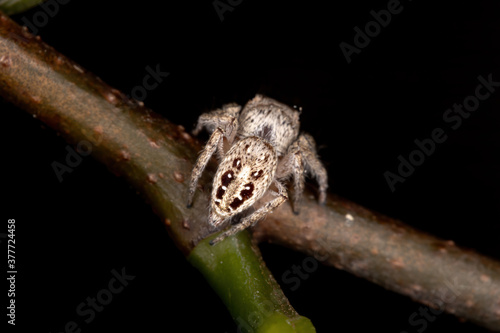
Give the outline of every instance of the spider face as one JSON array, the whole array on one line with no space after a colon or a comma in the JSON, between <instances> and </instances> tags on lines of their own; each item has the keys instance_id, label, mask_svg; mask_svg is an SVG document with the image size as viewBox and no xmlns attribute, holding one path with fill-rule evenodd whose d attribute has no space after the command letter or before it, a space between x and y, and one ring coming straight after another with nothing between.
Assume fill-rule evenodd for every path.
<instances>
[{"instance_id":1,"label":"spider face","mask_svg":"<svg viewBox=\"0 0 500 333\"><path fill-rule=\"evenodd\" d=\"M212 155L217 152L220 163L213 182L208 217L209 225L217 229L236 214L243 213L252 206L269 190L277 192L273 199L252 213L246 216L237 224L214 240L212 244L216 243L225 238L256 223L288 199L287 191L281 181L291 177L295 191L293 207L297 214L304 184L304 176L305 170L316 178L320 186L319 202L323 204L326 198L327 178L326 171L316 155L314 139L305 133L299 135L299 112L270 98L258 95L242 108L234 104L225 105L220 109L203 114L199 117L197 126L193 132L195 135L205 127L211 132L210 138L199 157L193 169L188 194L188 206L191 205L198 180Z\"/></svg>"},{"instance_id":2,"label":"spider face","mask_svg":"<svg viewBox=\"0 0 500 333\"><path fill-rule=\"evenodd\" d=\"M245 210L254 204L265 192L269 187L274 179L277 166L277 158L275 150L272 145L261 138L253 136L239 141L229 149L219 166L213 184L209 222L212 226L216 227L225 220Z\"/></svg>"}]
</instances>

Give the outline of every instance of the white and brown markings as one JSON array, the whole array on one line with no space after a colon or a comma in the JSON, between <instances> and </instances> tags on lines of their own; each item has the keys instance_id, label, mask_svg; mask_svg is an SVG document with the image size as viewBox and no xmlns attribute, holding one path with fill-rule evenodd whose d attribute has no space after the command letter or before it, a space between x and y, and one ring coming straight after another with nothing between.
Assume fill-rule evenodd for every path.
<instances>
[{"instance_id":1,"label":"white and brown markings","mask_svg":"<svg viewBox=\"0 0 500 333\"><path fill-rule=\"evenodd\" d=\"M212 193L213 207L217 217L227 218L243 211L248 208L257 200L262 197L274 178L277 165L277 158L276 153L272 146L264 140L258 137L248 137L239 141L229 149L219 167L215 179ZM219 219L218 223L223 222ZM213 223L218 224L214 220Z\"/></svg>"},{"instance_id":2,"label":"white and brown markings","mask_svg":"<svg viewBox=\"0 0 500 333\"><path fill-rule=\"evenodd\" d=\"M211 242L213 244L256 223L288 199L286 190L281 181L292 177L295 192L293 206L294 212L298 213L304 184L304 172L309 172L319 183L319 201L324 204L328 184L326 171L316 154L314 139L308 134L299 134L299 112L270 98L258 95L242 108L235 104L229 104L209 113L202 114L194 131L195 135L205 128L211 132L211 136L193 168L188 195L188 206L191 205L198 180L212 155L216 152L220 162L213 184L208 221L213 228L220 229L237 214L245 212L269 190L277 192L275 197L269 202L245 217Z\"/></svg>"}]
</instances>

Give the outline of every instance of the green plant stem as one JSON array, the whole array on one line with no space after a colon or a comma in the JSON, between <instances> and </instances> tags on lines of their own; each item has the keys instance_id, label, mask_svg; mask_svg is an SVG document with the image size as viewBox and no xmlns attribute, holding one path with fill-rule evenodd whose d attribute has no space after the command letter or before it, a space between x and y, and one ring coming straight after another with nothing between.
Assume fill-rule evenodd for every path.
<instances>
[{"instance_id":1,"label":"green plant stem","mask_svg":"<svg viewBox=\"0 0 500 333\"><path fill-rule=\"evenodd\" d=\"M229 309L231 314L241 331L267 333L316 332L309 319L298 315L291 306L267 268L262 262L258 249L251 241L247 232L242 232L234 236L228 238L215 246L210 246L209 242L214 236L209 237L198 244L187 258L201 272Z\"/></svg>"},{"instance_id":2,"label":"green plant stem","mask_svg":"<svg viewBox=\"0 0 500 333\"><path fill-rule=\"evenodd\" d=\"M17 14L27 10L43 2L43 0L0 0L0 11L3 11L5 14L10 15Z\"/></svg>"}]
</instances>

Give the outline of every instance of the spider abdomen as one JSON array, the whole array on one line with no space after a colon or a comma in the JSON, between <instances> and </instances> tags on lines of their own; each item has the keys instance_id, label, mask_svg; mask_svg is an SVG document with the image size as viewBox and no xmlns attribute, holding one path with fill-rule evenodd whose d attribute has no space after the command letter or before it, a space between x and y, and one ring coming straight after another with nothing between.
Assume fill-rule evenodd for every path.
<instances>
[{"instance_id":1,"label":"spider abdomen","mask_svg":"<svg viewBox=\"0 0 500 333\"><path fill-rule=\"evenodd\" d=\"M265 140L259 137L249 137L236 142L225 155L217 170L213 185L211 207L211 224L216 225L228 218L243 211L254 204L267 190L274 179L277 166L277 155L275 149Z\"/></svg>"}]
</instances>

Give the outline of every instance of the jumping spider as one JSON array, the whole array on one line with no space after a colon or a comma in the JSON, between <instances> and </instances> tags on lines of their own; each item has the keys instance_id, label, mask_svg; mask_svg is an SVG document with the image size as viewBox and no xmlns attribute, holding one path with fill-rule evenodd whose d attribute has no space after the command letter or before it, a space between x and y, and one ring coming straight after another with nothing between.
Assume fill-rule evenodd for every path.
<instances>
[{"instance_id":1,"label":"jumping spider","mask_svg":"<svg viewBox=\"0 0 500 333\"><path fill-rule=\"evenodd\" d=\"M319 183L319 201L322 205L325 201L328 183L326 170L317 156L314 139L308 134L304 133L299 134L299 116L300 112L270 98L257 95L242 108L235 104L226 104L222 108L201 115L193 134L196 135L205 127L211 134L193 169L189 185L188 206L191 206L197 183L205 167L212 155L216 152L220 163L213 184L209 212L208 222L213 229L219 229L234 216L248 209L270 189L276 197L246 217L210 242L214 245L225 238L253 225L288 199L287 191L282 182L288 178L293 177L294 194L293 209L297 215L304 186L304 172L309 172Z\"/></svg>"}]
</instances>

